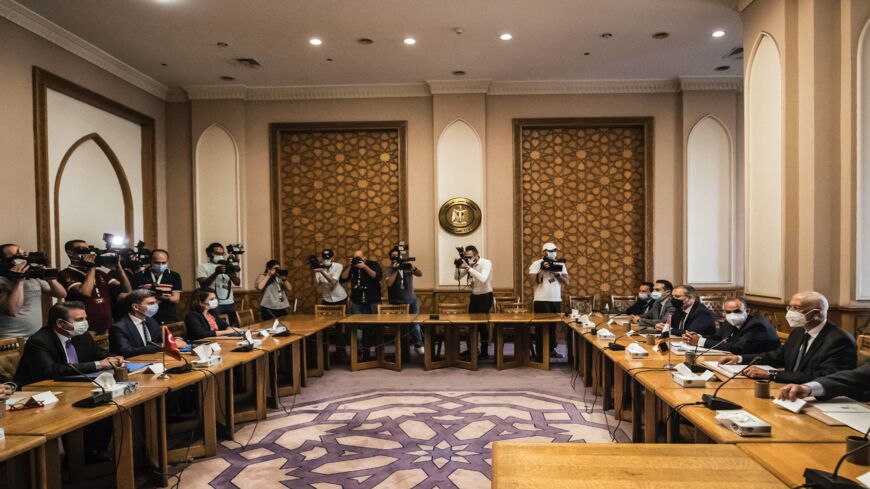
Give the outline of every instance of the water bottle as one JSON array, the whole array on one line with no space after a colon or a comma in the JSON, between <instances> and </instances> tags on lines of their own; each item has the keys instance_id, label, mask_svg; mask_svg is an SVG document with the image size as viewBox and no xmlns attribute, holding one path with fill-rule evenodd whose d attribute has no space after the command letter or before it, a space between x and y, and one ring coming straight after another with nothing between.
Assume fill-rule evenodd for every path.
<instances>
[{"instance_id":1,"label":"water bottle","mask_svg":"<svg viewBox=\"0 0 870 489\"><path fill-rule=\"evenodd\" d=\"M605 303L604 308L604 320L605 322L609 321L610 311L610 307L609 303Z\"/></svg>"}]
</instances>

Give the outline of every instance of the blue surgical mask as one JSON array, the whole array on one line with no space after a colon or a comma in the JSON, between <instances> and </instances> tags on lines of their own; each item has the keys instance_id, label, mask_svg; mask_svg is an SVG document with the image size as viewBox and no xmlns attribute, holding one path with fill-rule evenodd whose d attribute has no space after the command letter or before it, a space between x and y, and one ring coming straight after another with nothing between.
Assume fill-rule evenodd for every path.
<instances>
[{"instance_id":1,"label":"blue surgical mask","mask_svg":"<svg viewBox=\"0 0 870 489\"><path fill-rule=\"evenodd\" d=\"M218 299L215 298L215 299L210 300L208 303L208 309L212 310L217 308L219 305Z\"/></svg>"},{"instance_id":2,"label":"blue surgical mask","mask_svg":"<svg viewBox=\"0 0 870 489\"><path fill-rule=\"evenodd\" d=\"M651 297L655 300L659 300L662 296L662 292L658 291L655 291L651 292Z\"/></svg>"},{"instance_id":3,"label":"blue surgical mask","mask_svg":"<svg viewBox=\"0 0 870 489\"><path fill-rule=\"evenodd\" d=\"M645 301L650 298L650 294L646 293L639 293L638 296L639 299Z\"/></svg>"},{"instance_id":4,"label":"blue surgical mask","mask_svg":"<svg viewBox=\"0 0 870 489\"><path fill-rule=\"evenodd\" d=\"M162 264L152 264L151 269L156 273L162 273L168 270L168 264L164 263Z\"/></svg>"},{"instance_id":5,"label":"blue surgical mask","mask_svg":"<svg viewBox=\"0 0 870 489\"><path fill-rule=\"evenodd\" d=\"M157 313L159 309L159 304L157 303L153 303L148 305L144 314L148 317L152 317L157 314Z\"/></svg>"}]
</instances>

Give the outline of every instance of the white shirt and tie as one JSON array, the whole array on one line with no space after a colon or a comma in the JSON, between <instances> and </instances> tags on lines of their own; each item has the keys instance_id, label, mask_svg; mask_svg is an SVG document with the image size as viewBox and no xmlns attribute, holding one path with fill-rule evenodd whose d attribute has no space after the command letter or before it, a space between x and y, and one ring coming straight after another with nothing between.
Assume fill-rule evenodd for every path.
<instances>
[{"instance_id":1,"label":"white shirt and tie","mask_svg":"<svg viewBox=\"0 0 870 489\"><path fill-rule=\"evenodd\" d=\"M74 365L80 363L78 358L70 358L70 349L75 353L75 348L72 342L72 338L64 335L55 330L54 331L60 342L66 358L66 363ZM100 370L100 361L95 361L94 364L96 369Z\"/></svg>"},{"instance_id":2,"label":"white shirt and tie","mask_svg":"<svg viewBox=\"0 0 870 489\"><path fill-rule=\"evenodd\" d=\"M148 345L152 340L151 336L146 324L145 319L140 319L130 314L129 317L133 323L143 342L143 345Z\"/></svg>"}]
</instances>

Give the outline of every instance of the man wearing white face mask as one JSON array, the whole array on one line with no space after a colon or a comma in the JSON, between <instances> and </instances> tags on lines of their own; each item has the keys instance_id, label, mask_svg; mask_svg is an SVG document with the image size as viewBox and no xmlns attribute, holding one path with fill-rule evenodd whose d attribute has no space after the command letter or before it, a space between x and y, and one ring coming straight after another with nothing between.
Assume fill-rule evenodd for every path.
<instances>
[{"instance_id":1,"label":"man wearing white face mask","mask_svg":"<svg viewBox=\"0 0 870 489\"><path fill-rule=\"evenodd\" d=\"M131 357L139 355L160 352L162 348L163 337L162 328L153 318L159 310L159 304L154 292L144 289L136 289L128 295L126 300L128 308L128 314L115 323L109 331L109 343L111 352L125 357ZM187 344L181 339L176 337L176 344L182 348Z\"/></svg>"},{"instance_id":2,"label":"man wearing white face mask","mask_svg":"<svg viewBox=\"0 0 870 489\"><path fill-rule=\"evenodd\" d=\"M635 303L625 310L625 314L633 316L639 316L648 312L651 310L655 300L651 295L654 285L652 282L644 282L639 286L637 298ZM657 297L661 297L660 292Z\"/></svg>"},{"instance_id":3,"label":"man wearing white face mask","mask_svg":"<svg viewBox=\"0 0 870 489\"><path fill-rule=\"evenodd\" d=\"M99 347L88 332L88 323L84 303L70 301L53 305L49 310L47 324L27 341L14 378L15 383L22 386L41 381L90 373L103 369L109 369L122 366L126 363L121 356L109 356L108 352Z\"/></svg>"},{"instance_id":4,"label":"man wearing white face mask","mask_svg":"<svg viewBox=\"0 0 870 489\"><path fill-rule=\"evenodd\" d=\"M142 270L131 278L132 289L146 289L155 292L159 306L158 311L152 318L161 325L178 321L177 305L180 300L182 289L183 291L181 275L169 268L169 252L162 249L154 249L151 255L150 267Z\"/></svg>"},{"instance_id":5,"label":"man wearing white face mask","mask_svg":"<svg viewBox=\"0 0 870 489\"><path fill-rule=\"evenodd\" d=\"M854 337L835 324L827 320L828 300L821 294L814 291L796 293L791 299L787 311L786 318L792 330L786 343L777 349L763 354L734 355L723 357L720 364L747 364L755 360L758 365L768 365L782 370L770 372L757 366L749 367L745 373L746 377L785 383L804 383L843 370L855 369L857 361L857 347Z\"/></svg>"},{"instance_id":6,"label":"man wearing white face mask","mask_svg":"<svg viewBox=\"0 0 870 489\"><path fill-rule=\"evenodd\" d=\"M746 310L746 303L738 297L728 297L724 303L724 309L726 322L721 324L716 334L706 337L690 331L686 332L683 336L683 341L691 345L696 345L700 348L712 348L737 354L763 353L777 349L780 344L778 335L767 319L762 316L749 315Z\"/></svg>"},{"instance_id":7,"label":"man wearing white face mask","mask_svg":"<svg viewBox=\"0 0 870 489\"><path fill-rule=\"evenodd\" d=\"M561 287L567 286L569 278L567 267L564 262L557 260L558 249L554 243L548 242L542 246L543 258L533 261L528 270L528 278L534 289L533 311L537 313L560 313L562 308ZM548 328L550 347L549 356L555 358L563 358L557 350L556 324L550 324ZM542 349L543 337L539 333L536 337L536 351L543 355Z\"/></svg>"}]
</instances>

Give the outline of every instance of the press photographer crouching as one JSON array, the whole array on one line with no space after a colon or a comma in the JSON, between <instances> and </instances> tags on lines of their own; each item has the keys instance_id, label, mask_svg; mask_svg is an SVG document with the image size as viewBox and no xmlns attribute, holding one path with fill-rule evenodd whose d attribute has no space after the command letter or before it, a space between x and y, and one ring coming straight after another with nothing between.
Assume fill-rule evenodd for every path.
<instances>
[{"instance_id":1,"label":"press photographer crouching","mask_svg":"<svg viewBox=\"0 0 870 489\"><path fill-rule=\"evenodd\" d=\"M415 266L415 258L409 256L408 246L405 242L401 242L389 252L391 267L387 272L386 281L388 289L388 300L390 304L400 305L409 304L409 314L419 314L418 300L415 295L413 282L414 278L422 276L422 272ZM416 352L420 355L424 354L422 333L420 324L411 324L411 337Z\"/></svg>"},{"instance_id":2,"label":"press photographer crouching","mask_svg":"<svg viewBox=\"0 0 870 489\"><path fill-rule=\"evenodd\" d=\"M145 289L154 292L158 305L158 311L152 318L161 325L178 321L177 306L181 296L182 286L181 275L169 268L169 252L162 249L154 249L150 255L150 267L142 270L131 278L131 284L134 289Z\"/></svg>"},{"instance_id":3,"label":"press photographer crouching","mask_svg":"<svg viewBox=\"0 0 870 489\"><path fill-rule=\"evenodd\" d=\"M113 297L122 302L131 291L131 286L121 262L121 255L113 251L109 244L102 250L89 245L85 240L70 240L65 243L65 250L70 260L70 266L59 272L59 282L67 289L68 300L84 302L90 330L96 334L105 333L113 323L112 304ZM112 277L100 267L114 272Z\"/></svg>"},{"instance_id":4,"label":"press photographer crouching","mask_svg":"<svg viewBox=\"0 0 870 489\"><path fill-rule=\"evenodd\" d=\"M235 302L232 287L241 285L239 259L240 255L244 253L244 247L240 245L231 245L225 249L222 244L216 242L210 244L205 250L209 260L208 262L201 264L197 267L196 276L201 289L213 289L217 297L218 307L211 312L216 316L220 314L227 314L231 325L238 326L238 318L235 308Z\"/></svg>"},{"instance_id":5,"label":"press photographer crouching","mask_svg":"<svg viewBox=\"0 0 870 489\"><path fill-rule=\"evenodd\" d=\"M275 260L269 260L266 264L264 272L257 277L255 284L255 289L263 293L260 303L261 317L263 321L287 315L289 311L290 305L288 294L292 289L292 285L286 280L289 274L289 270L280 268L279 262Z\"/></svg>"},{"instance_id":6,"label":"press photographer crouching","mask_svg":"<svg viewBox=\"0 0 870 489\"><path fill-rule=\"evenodd\" d=\"M57 280L57 270L49 267L49 263L45 254L36 252L25 253L17 244L0 244L0 290L4 290L0 297L0 338L30 337L42 327L42 293L61 300L67 296L66 291Z\"/></svg>"}]
</instances>

